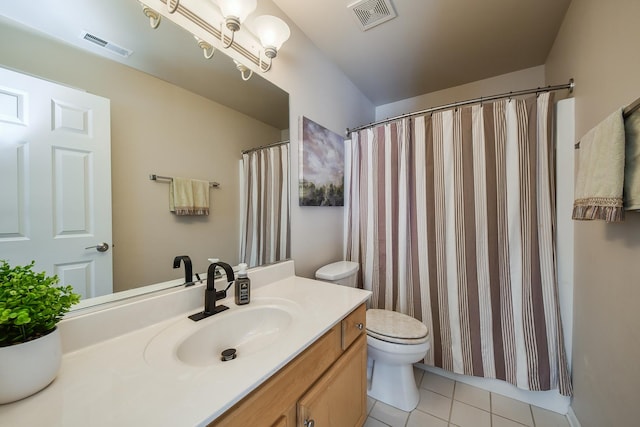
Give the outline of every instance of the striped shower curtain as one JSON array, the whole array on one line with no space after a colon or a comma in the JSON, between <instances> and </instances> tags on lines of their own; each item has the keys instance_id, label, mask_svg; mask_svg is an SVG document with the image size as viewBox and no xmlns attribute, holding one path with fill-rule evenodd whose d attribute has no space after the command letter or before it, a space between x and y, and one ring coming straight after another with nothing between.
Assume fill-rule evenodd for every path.
<instances>
[{"instance_id":1,"label":"striped shower curtain","mask_svg":"<svg viewBox=\"0 0 640 427\"><path fill-rule=\"evenodd\" d=\"M279 145L260 149L243 154L242 163L242 181L240 261L246 263L251 267L262 265L290 258L289 193L289 144Z\"/></svg>"},{"instance_id":2,"label":"striped shower curtain","mask_svg":"<svg viewBox=\"0 0 640 427\"><path fill-rule=\"evenodd\" d=\"M409 314L425 323L430 331L431 348L424 362L460 374L501 379L527 390L559 389L561 394L570 395L572 391L561 328L556 277L554 230L554 164L551 131L552 104L549 92L523 100L506 100L444 111L427 116L406 119L359 131L348 145L346 195L347 208L345 242L347 259L360 262L362 287L373 291L371 306Z\"/></svg>"}]
</instances>

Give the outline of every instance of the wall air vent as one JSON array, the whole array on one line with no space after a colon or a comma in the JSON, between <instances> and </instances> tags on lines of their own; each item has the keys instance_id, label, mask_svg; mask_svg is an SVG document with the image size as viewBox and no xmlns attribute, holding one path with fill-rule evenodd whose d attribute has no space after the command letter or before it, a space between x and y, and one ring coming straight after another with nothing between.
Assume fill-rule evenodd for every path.
<instances>
[{"instance_id":1,"label":"wall air vent","mask_svg":"<svg viewBox=\"0 0 640 427\"><path fill-rule=\"evenodd\" d=\"M100 47L118 55L126 58L130 56L133 52L133 51L120 46L116 44L103 39L97 36L86 31L82 31L80 38L90 42Z\"/></svg>"},{"instance_id":2,"label":"wall air vent","mask_svg":"<svg viewBox=\"0 0 640 427\"><path fill-rule=\"evenodd\" d=\"M347 6L353 13L356 20L363 32L394 18L397 16L391 3L391 0L360 0Z\"/></svg>"}]
</instances>

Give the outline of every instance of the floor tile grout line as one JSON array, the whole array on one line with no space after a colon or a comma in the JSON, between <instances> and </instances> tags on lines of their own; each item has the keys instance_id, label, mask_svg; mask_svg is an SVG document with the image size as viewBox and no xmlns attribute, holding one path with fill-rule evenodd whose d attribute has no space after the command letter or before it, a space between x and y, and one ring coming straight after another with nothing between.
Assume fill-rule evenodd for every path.
<instances>
[{"instance_id":1,"label":"floor tile grout line","mask_svg":"<svg viewBox=\"0 0 640 427\"><path fill-rule=\"evenodd\" d=\"M533 427L536 427L536 423L535 418L533 412L533 405L529 404L529 408L533 425Z\"/></svg>"},{"instance_id":2,"label":"floor tile grout line","mask_svg":"<svg viewBox=\"0 0 640 427\"><path fill-rule=\"evenodd\" d=\"M381 420L373 416L369 415L368 418L371 418L377 421L386 426L391 427L392 427L392 426Z\"/></svg>"},{"instance_id":3,"label":"floor tile grout line","mask_svg":"<svg viewBox=\"0 0 640 427\"><path fill-rule=\"evenodd\" d=\"M449 420L444 419L439 416L423 410L417 408L410 412L413 413L414 411L417 411L421 413L445 422L449 423Z\"/></svg>"},{"instance_id":4,"label":"floor tile grout line","mask_svg":"<svg viewBox=\"0 0 640 427\"><path fill-rule=\"evenodd\" d=\"M477 406L476 405L469 402L466 402L462 400L456 399L455 398L451 400L453 400L471 407L482 411L485 412L491 413L491 410L483 407Z\"/></svg>"},{"instance_id":5,"label":"floor tile grout line","mask_svg":"<svg viewBox=\"0 0 640 427\"><path fill-rule=\"evenodd\" d=\"M489 392L489 402L490 422L490 426L493 427L493 393Z\"/></svg>"},{"instance_id":6,"label":"floor tile grout line","mask_svg":"<svg viewBox=\"0 0 640 427\"><path fill-rule=\"evenodd\" d=\"M420 389L428 391L434 393L452 400L454 399L455 391L455 385L456 381L455 380L451 380L453 383L454 381L454 389L451 396L448 396L439 392L422 386L422 382L419 388ZM441 378L445 378L446 380L446 376Z\"/></svg>"},{"instance_id":7,"label":"floor tile grout line","mask_svg":"<svg viewBox=\"0 0 640 427\"><path fill-rule=\"evenodd\" d=\"M404 427L407 427L409 422L409 420L411 417L411 416L416 409L415 407L413 410L409 412L404 424Z\"/></svg>"},{"instance_id":8,"label":"floor tile grout line","mask_svg":"<svg viewBox=\"0 0 640 427\"><path fill-rule=\"evenodd\" d=\"M449 411L448 423L451 424L451 420L453 409L453 404L455 397L456 388L458 383L457 381L454 381L454 385L452 393L451 402L450 408Z\"/></svg>"}]
</instances>

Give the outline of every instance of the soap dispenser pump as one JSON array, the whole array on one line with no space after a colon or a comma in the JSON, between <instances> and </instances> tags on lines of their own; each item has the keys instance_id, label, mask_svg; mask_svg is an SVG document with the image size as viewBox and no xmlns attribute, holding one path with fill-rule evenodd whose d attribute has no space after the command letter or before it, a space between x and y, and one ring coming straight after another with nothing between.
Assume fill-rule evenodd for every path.
<instances>
[{"instance_id":1,"label":"soap dispenser pump","mask_svg":"<svg viewBox=\"0 0 640 427\"><path fill-rule=\"evenodd\" d=\"M244 305L250 303L250 280L247 275L247 267L248 267L246 263L242 263L238 265L239 270L236 277L235 284L235 301L236 305Z\"/></svg>"}]
</instances>

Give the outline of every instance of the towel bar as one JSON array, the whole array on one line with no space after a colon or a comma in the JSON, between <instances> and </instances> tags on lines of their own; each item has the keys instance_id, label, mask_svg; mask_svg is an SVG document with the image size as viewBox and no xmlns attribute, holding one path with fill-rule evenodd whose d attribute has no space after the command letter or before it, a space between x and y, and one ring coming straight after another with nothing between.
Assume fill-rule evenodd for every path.
<instances>
[{"instance_id":1,"label":"towel bar","mask_svg":"<svg viewBox=\"0 0 640 427\"><path fill-rule=\"evenodd\" d=\"M628 117L639 108L640 108L640 97L626 107L623 111L624 118Z\"/></svg>"},{"instance_id":2,"label":"towel bar","mask_svg":"<svg viewBox=\"0 0 640 427\"><path fill-rule=\"evenodd\" d=\"M173 181L173 177L169 177L153 174L149 174L149 179L155 181L162 180L169 181ZM216 188L220 188L220 183L216 182L209 182L210 187Z\"/></svg>"},{"instance_id":3,"label":"towel bar","mask_svg":"<svg viewBox=\"0 0 640 427\"><path fill-rule=\"evenodd\" d=\"M627 118L637 110L640 108L640 97L623 109L623 116L625 120ZM580 141L579 141L574 145L574 149L580 149Z\"/></svg>"}]
</instances>

